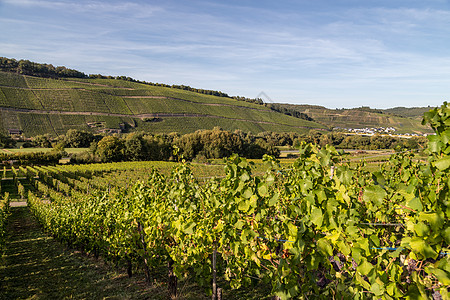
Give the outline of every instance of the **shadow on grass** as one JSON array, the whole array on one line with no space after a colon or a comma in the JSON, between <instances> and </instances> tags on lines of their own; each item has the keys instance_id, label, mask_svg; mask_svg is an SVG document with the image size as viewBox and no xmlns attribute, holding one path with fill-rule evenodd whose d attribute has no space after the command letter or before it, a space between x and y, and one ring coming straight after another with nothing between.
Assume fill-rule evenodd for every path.
<instances>
[{"instance_id":1,"label":"shadow on grass","mask_svg":"<svg viewBox=\"0 0 450 300\"><path fill-rule=\"evenodd\" d=\"M92 258L86 257L78 253L65 250L63 246L50 237L43 233L40 227L30 213L27 207L11 207L12 214L9 219L6 252L0 262L0 299L134 299L163 299L162 294L160 298L155 291L151 291L144 283L129 279L126 275L116 272L111 268ZM154 297L148 297L151 293Z\"/></svg>"}]
</instances>

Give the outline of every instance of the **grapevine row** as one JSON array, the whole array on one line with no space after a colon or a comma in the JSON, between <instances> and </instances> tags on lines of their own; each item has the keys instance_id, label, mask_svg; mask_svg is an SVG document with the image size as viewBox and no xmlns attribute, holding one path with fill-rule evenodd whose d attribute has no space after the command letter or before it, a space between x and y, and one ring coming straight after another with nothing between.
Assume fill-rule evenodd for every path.
<instances>
[{"instance_id":1,"label":"grapevine row","mask_svg":"<svg viewBox=\"0 0 450 300\"><path fill-rule=\"evenodd\" d=\"M373 176L379 181L389 177L389 184L384 180L384 188L375 182L371 175L344 165L334 167L334 174L330 174L330 164L339 157L330 149L318 150L306 145L300 158L291 171L276 170L276 163L263 177L251 176L249 167L245 160L234 156L227 166L227 177L221 181L213 180L202 186L198 184L186 166L180 166L168 179L154 170L147 183L138 183L131 189L118 194L42 203L35 197L30 197L30 204L39 216L46 215L44 223L53 224L55 236L101 254L106 257L127 259L138 258L150 268L166 260L173 261L175 274L182 276L188 272L195 272L200 283L207 284L211 279L211 256L215 249L222 257L224 273L234 288L250 282L248 275L271 281L278 296L289 297L299 293L328 297L327 292L321 291L318 281L333 281L337 289L326 290L337 295L364 296L369 290L373 295L396 298L408 293L415 293L421 283L403 285L395 283L394 279L414 276L404 273L405 260L425 261L430 258L437 259L444 243L420 244L411 246L412 237L408 237L408 228L403 228L398 232L390 228L364 228L360 224L374 222L399 222L416 217L426 226L445 228L445 221L434 223L429 220L439 215L418 212L415 208L414 191L398 189L400 184L419 174L405 174L405 170L419 170L420 166L393 164L396 159L406 164L416 164L406 157L393 157L391 165L403 168L388 168ZM405 249L394 254L386 250L381 252L377 249L401 245ZM413 223L410 235L418 236ZM437 279L430 270L425 277ZM429 270L439 269L428 266ZM440 290L439 279L436 283ZM51 211L50 216L44 212Z\"/></svg>"},{"instance_id":2,"label":"grapevine row","mask_svg":"<svg viewBox=\"0 0 450 300\"><path fill-rule=\"evenodd\" d=\"M236 155L227 160L225 177L200 184L193 175L188 164L178 165L168 177L153 169L145 182L141 181L128 188L105 192L98 190L91 194L73 193L74 183L67 183L67 198L53 192L50 203L30 192L28 197L29 205L39 219L54 236L70 244L112 260L144 265L148 278L152 274L151 270L164 263L170 265L172 288L177 278L189 275L215 294L211 288L215 270L229 282L231 288L252 284L252 278L271 284L273 294L283 299L294 297L313 298L391 299L440 296L448 297L450 282L450 264L447 253L450 242L449 209L450 131L448 124L450 108L446 105L427 114L425 118L437 132L429 138L429 161L425 163L414 161L412 153L397 153L375 173L366 172L363 165L351 168L332 147L318 148L312 145L301 145L299 159L289 168L281 168L276 160L266 157L268 167L265 174L257 176L251 174L251 164ZM65 179L54 179L56 172L49 172L49 178L39 176L52 190Z\"/></svg>"},{"instance_id":3,"label":"grapevine row","mask_svg":"<svg viewBox=\"0 0 450 300\"><path fill-rule=\"evenodd\" d=\"M1 197L0 198L0 256L3 254L5 245L6 229L7 219L10 213L10 201L8 193L6 193Z\"/></svg>"}]
</instances>

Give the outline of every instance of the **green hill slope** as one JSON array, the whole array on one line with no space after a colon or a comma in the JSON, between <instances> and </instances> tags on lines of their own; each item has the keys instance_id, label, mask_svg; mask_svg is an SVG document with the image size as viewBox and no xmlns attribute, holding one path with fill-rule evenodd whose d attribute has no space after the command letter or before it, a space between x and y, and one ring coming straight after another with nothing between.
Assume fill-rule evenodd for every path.
<instances>
[{"instance_id":1,"label":"green hill slope","mask_svg":"<svg viewBox=\"0 0 450 300\"><path fill-rule=\"evenodd\" d=\"M256 133L264 131L282 131L303 133L311 129L320 129L327 130L326 126L310 121L285 115L271 110L265 106L223 97L212 96L184 90L114 79L98 79L72 78L56 79L37 77L8 72L0 72L0 111L1 117L0 128L4 133L11 129L22 129L25 136L31 136L48 133L55 135L63 134L69 129L82 129L96 131L116 129L149 131L153 133L170 132L188 133L200 129L211 129L217 125L229 131L239 129Z\"/></svg>"},{"instance_id":2,"label":"green hill slope","mask_svg":"<svg viewBox=\"0 0 450 300\"><path fill-rule=\"evenodd\" d=\"M382 110L386 113L399 116L406 117L414 118L422 120L424 113L434 108L429 106L427 107L413 107L409 108L403 107L398 107Z\"/></svg>"},{"instance_id":3,"label":"green hill slope","mask_svg":"<svg viewBox=\"0 0 450 300\"><path fill-rule=\"evenodd\" d=\"M283 106L306 114L317 122L331 128L358 128L387 127L392 127L396 129L398 133L416 133L420 134L433 132L430 127L421 125L421 118L417 115L422 115L427 109L419 109L410 111L406 108L402 110L381 110L366 108L366 107L350 109L329 109L321 106L305 105L301 105L281 104ZM397 114L393 114L395 111Z\"/></svg>"}]
</instances>

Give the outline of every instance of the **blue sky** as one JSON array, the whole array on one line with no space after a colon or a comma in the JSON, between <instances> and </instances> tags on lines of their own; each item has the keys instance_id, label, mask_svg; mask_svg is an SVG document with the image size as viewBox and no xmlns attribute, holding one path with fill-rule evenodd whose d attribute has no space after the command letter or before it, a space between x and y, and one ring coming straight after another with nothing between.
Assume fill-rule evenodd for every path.
<instances>
[{"instance_id":1,"label":"blue sky","mask_svg":"<svg viewBox=\"0 0 450 300\"><path fill-rule=\"evenodd\" d=\"M124 75L141 80L171 84L183 84L199 88L220 90L229 94L253 98L264 92L275 102L322 105L331 108L344 108L364 106L383 108L402 106L434 106L450 100L450 4L448 0L379 0L346 0L212 1L204 0L180 1L176 0L154 1L126 0L118 1L0 0L0 56L66 66L89 74Z\"/></svg>"}]
</instances>

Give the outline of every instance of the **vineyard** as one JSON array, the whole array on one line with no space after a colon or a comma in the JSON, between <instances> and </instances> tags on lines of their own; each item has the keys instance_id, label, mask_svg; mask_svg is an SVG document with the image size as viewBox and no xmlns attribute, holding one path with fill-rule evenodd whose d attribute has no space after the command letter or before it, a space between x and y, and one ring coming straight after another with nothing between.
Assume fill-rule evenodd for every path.
<instances>
[{"instance_id":1,"label":"vineyard","mask_svg":"<svg viewBox=\"0 0 450 300\"><path fill-rule=\"evenodd\" d=\"M223 289L229 290L247 286L270 285L272 295L284 299L296 297L303 299L449 299L450 275L449 249L450 239L449 215L450 131L449 127L450 109L446 103L440 108L425 114L425 118L435 130L436 135L430 136L428 162L416 161L409 152L395 154L375 172L367 172L363 163L351 167L333 147L318 147L304 143L299 150L299 157L291 166L282 166L276 159L265 157L266 171L256 173L250 162L235 155L226 160L224 174L218 165L213 178L204 175L203 170L185 163L125 163L78 166L32 166L4 169L2 177L11 177L21 198L26 198L30 209L48 233L69 246L119 264L127 265L129 277L139 268L145 272L148 281L152 282L156 269L167 264L169 294L177 296L177 280L190 277L217 299ZM8 214L9 195L4 193L0 223L2 227ZM5 244L2 228L0 246Z\"/></svg>"},{"instance_id":2,"label":"vineyard","mask_svg":"<svg viewBox=\"0 0 450 300\"><path fill-rule=\"evenodd\" d=\"M157 133L177 132L182 133L194 132L199 129L211 129L218 125L231 129L250 130L255 133L266 131L306 132L310 128L326 129L324 125L276 112L265 106L229 98L202 94L194 92L115 79L54 79L29 76L5 72L0 72L0 109L3 117L0 123L0 131L5 132L9 129L22 129L25 136L45 134L57 135L65 132L74 125L65 126L65 119L78 119L79 123L75 124L78 128L93 131L97 130L87 125L93 117L102 122L106 122L106 128L118 129L121 124L129 124L132 129L151 131ZM146 117L154 117L155 113L163 116L158 116L158 122L149 122L141 121ZM187 119L193 118L196 120L187 120L187 126L180 118Z\"/></svg>"}]
</instances>

